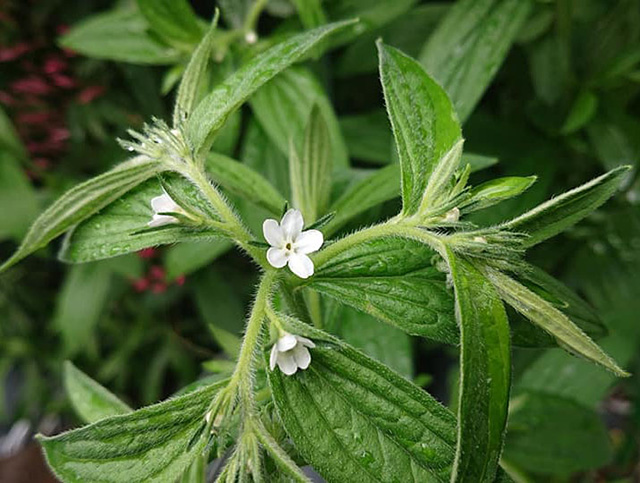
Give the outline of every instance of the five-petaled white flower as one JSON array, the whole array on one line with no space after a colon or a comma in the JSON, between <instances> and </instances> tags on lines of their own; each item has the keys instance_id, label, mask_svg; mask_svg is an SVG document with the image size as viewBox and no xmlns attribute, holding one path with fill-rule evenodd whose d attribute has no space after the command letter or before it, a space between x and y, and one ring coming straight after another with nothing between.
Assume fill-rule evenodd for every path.
<instances>
[{"instance_id":1,"label":"five-petaled white flower","mask_svg":"<svg viewBox=\"0 0 640 483\"><path fill-rule=\"evenodd\" d=\"M285 214L279 224L274 218L263 221L263 235L271 247L267 252L267 260L274 268L281 268L288 264L289 267L294 274L305 279L314 274L314 264L307 254L317 251L323 244L323 234L318 230L308 230L303 232L304 221L301 212L291 208Z\"/></svg>"},{"instance_id":2,"label":"five-petaled white flower","mask_svg":"<svg viewBox=\"0 0 640 483\"><path fill-rule=\"evenodd\" d=\"M284 333L273 346L270 355L270 369L273 371L277 363L280 370L286 375L292 375L296 373L298 369L307 369L310 363L311 357L308 348L314 348L315 344L310 340L301 336Z\"/></svg>"},{"instance_id":3,"label":"five-petaled white flower","mask_svg":"<svg viewBox=\"0 0 640 483\"><path fill-rule=\"evenodd\" d=\"M156 227L179 222L177 218L173 216L160 214L161 213L166 213L170 212L175 213L185 213L183 209L164 191L163 194L151 199L151 206L154 213L153 214L152 220L146 224L150 227Z\"/></svg>"}]
</instances>

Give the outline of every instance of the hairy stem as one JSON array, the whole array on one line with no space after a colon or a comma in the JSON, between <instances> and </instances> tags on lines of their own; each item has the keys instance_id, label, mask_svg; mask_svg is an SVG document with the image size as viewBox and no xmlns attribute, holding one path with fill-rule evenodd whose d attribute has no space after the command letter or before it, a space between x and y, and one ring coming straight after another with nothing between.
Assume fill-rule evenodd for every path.
<instances>
[{"instance_id":1,"label":"hairy stem","mask_svg":"<svg viewBox=\"0 0 640 483\"><path fill-rule=\"evenodd\" d=\"M274 270L269 270L264 275L259 285L254 304L247 325L243 341L238 358L235 370L231 377L230 384L231 387L237 388L241 404L241 410L247 414L251 414L255 403L253 390L253 377L255 356L260 340L260 333L266 316L269 300L277 278L277 272Z\"/></svg>"}]
</instances>

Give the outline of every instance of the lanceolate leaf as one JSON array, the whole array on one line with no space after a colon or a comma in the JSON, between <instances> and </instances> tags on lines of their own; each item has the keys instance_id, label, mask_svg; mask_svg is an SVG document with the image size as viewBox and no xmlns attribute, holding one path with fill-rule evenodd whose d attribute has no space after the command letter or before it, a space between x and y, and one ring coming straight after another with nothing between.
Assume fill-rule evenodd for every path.
<instances>
[{"instance_id":1,"label":"lanceolate leaf","mask_svg":"<svg viewBox=\"0 0 640 483\"><path fill-rule=\"evenodd\" d=\"M593 337L604 336L607 332L606 328L595 309L567 286L542 270L532 265L527 265L525 269L517 274L517 279L535 293L564 313L585 332Z\"/></svg>"},{"instance_id":2,"label":"lanceolate leaf","mask_svg":"<svg viewBox=\"0 0 640 483\"><path fill-rule=\"evenodd\" d=\"M347 249L324 264L316 267L316 273L307 285L317 291L335 298L339 301L366 312L385 322L395 326L412 335L418 335L449 343L456 343L458 339L457 328L454 319L452 293L446 286L445 275L430 265L434 252L418 242L399 238L380 238Z\"/></svg>"},{"instance_id":3,"label":"lanceolate leaf","mask_svg":"<svg viewBox=\"0 0 640 483\"><path fill-rule=\"evenodd\" d=\"M511 365L508 321L503 304L492 285L475 267L465 260L454 255L452 251L448 249L447 256L456 295L456 313L461 335L460 362L460 384L458 410L458 437L456 457L452 482L493 482L502 449L509 399Z\"/></svg>"},{"instance_id":4,"label":"lanceolate leaf","mask_svg":"<svg viewBox=\"0 0 640 483\"><path fill-rule=\"evenodd\" d=\"M278 412L289 435L304 458L329 482L361 481L366 482L394 481L423 483L448 481L454 454L455 436L455 417L425 392L379 363L325 333L287 318L287 330L312 339L317 346L311 350L311 363L308 369L289 377L284 375L277 369L267 372Z\"/></svg>"},{"instance_id":5,"label":"lanceolate leaf","mask_svg":"<svg viewBox=\"0 0 640 483\"><path fill-rule=\"evenodd\" d=\"M432 80L420 65L414 60L395 49L378 42L381 82L400 160L401 170L403 209L404 213L410 215L416 212L420 206L431 176L439 162L461 139L460 127L451 103L442 88Z\"/></svg>"},{"instance_id":6,"label":"lanceolate leaf","mask_svg":"<svg viewBox=\"0 0 640 483\"><path fill-rule=\"evenodd\" d=\"M298 155L296 148L292 145L292 154L289 161L293 204L301 211L307 223L317 220L320 215L326 212L331 190L332 156L328 126L318 105L312 109L305 131L301 150Z\"/></svg>"},{"instance_id":7,"label":"lanceolate leaf","mask_svg":"<svg viewBox=\"0 0 640 483\"><path fill-rule=\"evenodd\" d=\"M251 202L268 210L273 214L280 215L286 200L270 182L259 173L247 165L217 153L211 153L207 159L206 168L214 181L230 192L237 194Z\"/></svg>"},{"instance_id":8,"label":"lanceolate leaf","mask_svg":"<svg viewBox=\"0 0 640 483\"><path fill-rule=\"evenodd\" d=\"M74 26L60 41L61 45L86 56L104 59L141 64L171 64L177 62L181 56L177 50L163 45L151 38L148 34L148 24L142 15L136 9L123 9L94 15Z\"/></svg>"},{"instance_id":9,"label":"lanceolate leaf","mask_svg":"<svg viewBox=\"0 0 640 483\"><path fill-rule=\"evenodd\" d=\"M529 177L512 177L498 178L484 183L472 189L469 194L469 198L461 207L464 212L471 212L487 208L502 201L517 196L529 188L536 180L535 176Z\"/></svg>"},{"instance_id":10,"label":"lanceolate leaf","mask_svg":"<svg viewBox=\"0 0 640 483\"><path fill-rule=\"evenodd\" d=\"M594 342L564 314L541 297L506 275L496 270L488 269L487 275L505 301L515 309L534 323L555 337L560 345L564 348L596 363L601 365L619 376L628 376L629 374L623 370Z\"/></svg>"},{"instance_id":11,"label":"lanceolate leaf","mask_svg":"<svg viewBox=\"0 0 640 483\"><path fill-rule=\"evenodd\" d=\"M198 106L188 121L187 128L187 136L193 147L197 152L208 145L216 131L222 126L228 116L234 111L252 94L261 86L290 65L299 60L321 41L333 33L353 24L352 20L331 24L294 36L259 55L229 77L209 94Z\"/></svg>"},{"instance_id":12,"label":"lanceolate leaf","mask_svg":"<svg viewBox=\"0 0 640 483\"><path fill-rule=\"evenodd\" d=\"M325 122L328 133L332 164L336 168L346 168L348 164L347 148L343 139L339 124L330 101L321 84L310 70L296 66L284 71L256 92L250 101L252 109L261 126L284 155L289 155L291 140L295 143L296 148L301 148L307 125L313 108L319 109Z\"/></svg>"},{"instance_id":13,"label":"lanceolate leaf","mask_svg":"<svg viewBox=\"0 0 640 483\"><path fill-rule=\"evenodd\" d=\"M622 166L611 171L559 196L555 197L518 217L504 224L504 227L511 230L528 234L529 236L522 241L527 248L552 237L578 222L600 206L612 196L619 186L621 181L630 168L629 166Z\"/></svg>"},{"instance_id":14,"label":"lanceolate leaf","mask_svg":"<svg viewBox=\"0 0 640 483\"><path fill-rule=\"evenodd\" d=\"M127 483L153 481L175 481L203 449L209 436L205 429L205 415L216 393L226 382L209 386L179 397L123 415L107 418L85 427L67 432L54 437L38 437L44 449L48 463L61 480L71 483L82 483L90 481L106 481Z\"/></svg>"},{"instance_id":15,"label":"lanceolate leaf","mask_svg":"<svg viewBox=\"0 0 640 483\"><path fill-rule=\"evenodd\" d=\"M421 63L431 75L441 83L454 104L461 122L466 120L492 80L525 20L531 7L530 0L463 0L456 3L447 14L428 41L419 57Z\"/></svg>"},{"instance_id":16,"label":"lanceolate leaf","mask_svg":"<svg viewBox=\"0 0 640 483\"><path fill-rule=\"evenodd\" d=\"M66 392L74 408L80 417L87 423L92 423L107 417L130 413L132 409L101 385L92 379L73 365L70 361L66 361L64 367L64 380Z\"/></svg>"},{"instance_id":17,"label":"lanceolate leaf","mask_svg":"<svg viewBox=\"0 0 640 483\"><path fill-rule=\"evenodd\" d=\"M202 36L203 30L196 16L187 0L137 0L138 7L154 31L155 31L169 43L174 44L185 44L189 46L198 42Z\"/></svg>"},{"instance_id":18,"label":"lanceolate leaf","mask_svg":"<svg viewBox=\"0 0 640 483\"><path fill-rule=\"evenodd\" d=\"M108 264L92 263L74 267L69 271L57 300L56 307L52 322L55 327L61 332L65 355L70 356L85 348L92 338L97 325L103 315L111 285L112 271Z\"/></svg>"},{"instance_id":19,"label":"lanceolate leaf","mask_svg":"<svg viewBox=\"0 0 640 483\"><path fill-rule=\"evenodd\" d=\"M158 179L151 179L117 200L97 214L77 226L65 239L59 258L64 261L75 263L104 259L140 250L145 248L184 241L206 240L221 236L221 232L208 228L196 228L177 223L150 230L146 224L152 219L151 199L163 194L163 187ZM169 193L179 205L190 199L191 205L213 210L195 186L180 176L175 175L166 178L165 187L173 190ZM206 216L213 217L215 213L207 213ZM180 194L179 199L176 193Z\"/></svg>"},{"instance_id":20,"label":"lanceolate leaf","mask_svg":"<svg viewBox=\"0 0 640 483\"><path fill-rule=\"evenodd\" d=\"M175 103L173 119L173 125L178 126L181 120L188 118L196 104L198 94L202 83L206 80L207 74L207 68L212 51L218 19L217 12L212 23L204 36L194 51L185 70L182 80L179 85ZM156 4L155 0L139 0L140 4L147 4L149 8L154 9ZM173 4L173 0L163 1L157 2L157 6L168 7ZM179 5L183 4L183 0L180 0L174 4ZM199 38L199 33L196 29L195 33L197 38ZM188 3L185 8L190 9Z\"/></svg>"},{"instance_id":21,"label":"lanceolate leaf","mask_svg":"<svg viewBox=\"0 0 640 483\"><path fill-rule=\"evenodd\" d=\"M89 217L145 180L159 172L160 168L157 162L143 157L138 157L121 164L115 168L99 176L80 184L68 191L38 217L32 226L15 254L0 267L0 273L35 251L41 248L76 224Z\"/></svg>"},{"instance_id":22,"label":"lanceolate leaf","mask_svg":"<svg viewBox=\"0 0 640 483\"><path fill-rule=\"evenodd\" d=\"M0 217L0 240L11 237L19 240L24 234L33 220L38 215L39 205L36 191L29 181L17 157L10 152L0 152L0 204L3 208L2 217ZM4 127L2 121L0 111L0 130ZM0 151L2 148L2 139L0 139ZM5 126L11 128L10 124Z\"/></svg>"}]
</instances>

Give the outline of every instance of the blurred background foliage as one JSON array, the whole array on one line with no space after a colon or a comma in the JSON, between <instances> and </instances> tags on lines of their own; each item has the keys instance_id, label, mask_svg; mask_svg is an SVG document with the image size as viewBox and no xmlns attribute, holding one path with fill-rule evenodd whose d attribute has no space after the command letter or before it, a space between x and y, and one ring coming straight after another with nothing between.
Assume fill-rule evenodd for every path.
<instances>
[{"instance_id":1,"label":"blurred background foliage","mask_svg":"<svg viewBox=\"0 0 640 483\"><path fill-rule=\"evenodd\" d=\"M516 215L550 197L624 163L636 166L617 196L585 221L533 250L529 260L566 283L595 307L610 331L600 342L610 355L637 375L624 381L557 348L514 349L514 385L504 463L526 481L631 481L638 473L640 338L640 181L637 176L640 144L640 8L637 0L535 0L506 57L496 59L497 74L477 106L463 106L465 149L489 167L473 175L475 184L496 176L537 174L538 181L526 194L475 217L479 223L494 223ZM0 277L0 434L13 435L28 421L30 430L52 431L78 422L66 398L62 380L63 360L69 360L135 407L152 403L203 377L222 377L232 366L257 269L225 240L154 249L97 263L69 266L57 262L55 244ZM0 11L0 259L7 259L35 216L68 187L104 171L127 156L114 140L153 116L168 118L177 82L217 3L207 0L192 0L193 15L183 16L183 25L162 24L144 8L145 2L98 0L3 0ZM439 46L431 34L451 7L451 3L410 0L274 0L255 2L264 9L256 20L253 0L219 0L222 22L209 85L219 82L256 48L260 50L287 33L342 18L361 17L360 29L343 38L319 62L290 68L255 94L247 105L230 119L213 148L261 171L284 194L289 195L287 158L289 137L298 138L313 105L318 103L329 125L335 168L345 186L395 161L390 128L383 109L374 41L378 37L420 60L429 70ZM355 310L335 306L333 331L424 387L445 402L451 401L456 379L456 350L410 337ZM365 212L342 232L395 212L397 199ZM239 211L255 231L268 213L237 199ZM236 33L256 21L257 43ZM468 61L453 76L479 75ZM0 457L16 450L5 436ZM459 43L474 42L473 36L460 34Z\"/></svg>"}]
</instances>

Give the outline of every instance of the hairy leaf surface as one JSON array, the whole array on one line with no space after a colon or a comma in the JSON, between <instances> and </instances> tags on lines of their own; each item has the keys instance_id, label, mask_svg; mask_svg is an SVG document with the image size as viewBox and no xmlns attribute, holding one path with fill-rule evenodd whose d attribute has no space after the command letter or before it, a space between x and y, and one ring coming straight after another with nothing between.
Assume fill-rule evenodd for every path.
<instances>
[{"instance_id":1,"label":"hairy leaf surface","mask_svg":"<svg viewBox=\"0 0 640 483\"><path fill-rule=\"evenodd\" d=\"M61 480L72 483L83 483L89 481L106 481L127 483L149 481L175 481L203 449L208 439L205 429L205 415L216 393L224 383L218 383L131 413L107 418L87 426L52 437L37 437L44 448L47 461Z\"/></svg>"},{"instance_id":2,"label":"hairy leaf surface","mask_svg":"<svg viewBox=\"0 0 640 483\"><path fill-rule=\"evenodd\" d=\"M250 96L259 88L279 73L308 53L324 39L336 32L352 24L352 20L331 24L294 36L276 45L252 60L225 80L222 84L218 85L197 107L187 122L187 136L193 147L197 151L206 146L213 134L222 127L227 117L234 111Z\"/></svg>"},{"instance_id":3,"label":"hairy leaf surface","mask_svg":"<svg viewBox=\"0 0 640 483\"><path fill-rule=\"evenodd\" d=\"M403 210L405 214L413 214L419 209L433 173L440 163L461 139L460 127L452 105L443 89L433 80L416 61L393 48L378 42L381 80L387 108L393 131L400 160L402 188ZM458 158L453 167L457 167ZM440 185L442 180L435 180Z\"/></svg>"},{"instance_id":4,"label":"hairy leaf surface","mask_svg":"<svg viewBox=\"0 0 640 483\"><path fill-rule=\"evenodd\" d=\"M43 247L76 224L89 217L139 184L159 172L158 162L142 157L138 157L121 164L109 171L76 186L65 193L36 219L20 246L13 256L0 267L0 273L38 249Z\"/></svg>"},{"instance_id":5,"label":"hairy leaf surface","mask_svg":"<svg viewBox=\"0 0 640 483\"><path fill-rule=\"evenodd\" d=\"M447 250L447 258L455 288L456 304L456 313L461 335L460 364L460 384L458 410L458 436L456 458L452 482L493 482L502 449L508 409L511 371L510 337L507 317L503 304L493 286L473 265Z\"/></svg>"},{"instance_id":6,"label":"hairy leaf surface","mask_svg":"<svg viewBox=\"0 0 640 483\"><path fill-rule=\"evenodd\" d=\"M609 199L618 188L622 179L631 167L623 166L613 170L578 187L551 199L539 205L533 209L504 224L504 227L511 230L525 233L530 235L522 241L528 248L556 235L581 220Z\"/></svg>"},{"instance_id":7,"label":"hairy leaf surface","mask_svg":"<svg viewBox=\"0 0 640 483\"><path fill-rule=\"evenodd\" d=\"M159 229L147 229L147 223L152 219L153 211L150 203L152 198L163 194L163 188L159 180L153 179L144 183L107 207L99 213L82 223L67 236L59 256L64 261L75 263L104 259L140 250L145 248L184 241L206 240L221 236L220 231L187 227L178 223L167 225ZM171 186L173 191L180 194L181 200L174 200L179 203L189 200L191 205L210 210L205 216L216 217L208 202L194 185L177 175L167 177L167 186Z\"/></svg>"},{"instance_id":8,"label":"hairy leaf surface","mask_svg":"<svg viewBox=\"0 0 640 483\"><path fill-rule=\"evenodd\" d=\"M311 338L317 346L311 350L311 364L308 369L287 378L278 369L267 372L278 411L287 431L304 458L330 482L361 481L448 482L454 455L455 437L455 417L425 392L376 361L325 333L287 318L287 330Z\"/></svg>"},{"instance_id":9,"label":"hairy leaf surface","mask_svg":"<svg viewBox=\"0 0 640 483\"><path fill-rule=\"evenodd\" d=\"M385 322L398 327L411 335L418 335L449 343L456 343L458 339L456 324L454 319L452 292L446 287L445 275L430 265L434 252L418 242L399 238L381 238L349 248L316 268L316 273L307 285L315 290L368 313Z\"/></svg>"}]
</instances>

